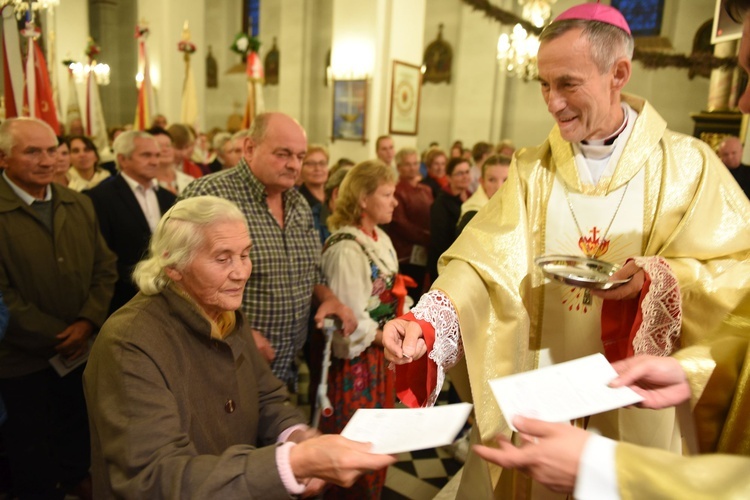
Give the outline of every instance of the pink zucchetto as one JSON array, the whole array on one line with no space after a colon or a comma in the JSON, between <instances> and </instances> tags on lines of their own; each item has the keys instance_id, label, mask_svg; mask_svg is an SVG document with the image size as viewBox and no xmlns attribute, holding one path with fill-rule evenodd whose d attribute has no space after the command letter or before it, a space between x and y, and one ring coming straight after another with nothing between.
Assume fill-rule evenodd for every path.
<instances>
[{"instance_id":1,"label":"pink zucchetto","mask_svg":"<svg viewBox=\"0 0 750 500\"><path fill-rule=\"evenodd\" d=\"M571 7L555 18L555 21L570 20L574 19L603 22L617 27L623 30L631 36L631 31L623 15L616 9L608 5L605 5L598 3L586 3Z\"/></svg>"}]
</instances>

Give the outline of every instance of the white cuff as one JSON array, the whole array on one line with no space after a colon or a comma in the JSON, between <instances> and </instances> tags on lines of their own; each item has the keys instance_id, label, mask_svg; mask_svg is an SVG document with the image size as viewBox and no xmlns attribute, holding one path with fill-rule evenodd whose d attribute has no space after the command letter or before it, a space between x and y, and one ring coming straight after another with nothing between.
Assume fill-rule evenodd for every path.
<instances>
[{"instance_id":1,"label":"white cuff","mask_svg":"<svg viewBox=\"0 0 750 500\"><path fill-rule=\"evenodd\" d=\"M575 498L581 500L620 500L617 478L615 454L617 442L591 433L580 458L577 478L574 493Z\"/></svg>"}]
</instances>

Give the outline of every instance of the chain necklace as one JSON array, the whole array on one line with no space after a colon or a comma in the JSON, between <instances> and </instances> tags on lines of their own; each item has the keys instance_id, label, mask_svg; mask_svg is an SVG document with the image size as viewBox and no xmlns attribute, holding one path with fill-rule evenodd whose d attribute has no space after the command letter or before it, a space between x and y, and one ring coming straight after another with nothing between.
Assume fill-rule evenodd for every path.
<instances>
[{"instance_id":1,"label":"chain necklace","mask_svg":"<svg viewBox=\"0 0 750 500\"><path fill-rule=\"evenodd\" d=\"M590 258L596 258L601 248L622 205L629 186L629 182L626 184L620 199L609 223L604 232L598 240L593 252L584 252L585 255ZM575 223L580 236L579 243L586 240L572 205L567 184L562 181L565 196L570 212ZM586 305L592 305L592 299L590 291L587 287L584 291L583 304Z\"/></svg>"}]
</instances>

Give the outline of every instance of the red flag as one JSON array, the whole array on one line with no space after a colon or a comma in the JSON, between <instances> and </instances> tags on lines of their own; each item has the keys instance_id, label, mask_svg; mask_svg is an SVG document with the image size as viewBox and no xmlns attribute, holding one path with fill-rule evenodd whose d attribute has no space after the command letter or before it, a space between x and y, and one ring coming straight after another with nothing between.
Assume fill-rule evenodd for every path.
<instances>
[{"instance_id":1,"label":"red flag","mask_svg":"<svg viewBox=\"0 0 750 500\"><path fill-rule=\"evenodd\" d=\"M52 87L43 53L37 41L33 40L34 60L35 95L28 97L35 100L34 110L35 117L44 121L52 127L56 134L60 135L60 127L55 106Z\"/></svg>"}]
</instances>

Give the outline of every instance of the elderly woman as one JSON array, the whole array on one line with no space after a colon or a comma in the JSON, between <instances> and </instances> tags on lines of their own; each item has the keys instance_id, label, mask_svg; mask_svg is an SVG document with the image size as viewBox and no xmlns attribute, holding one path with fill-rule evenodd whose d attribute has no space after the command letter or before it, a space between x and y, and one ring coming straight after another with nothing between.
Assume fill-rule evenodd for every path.
<instances>
[{"instance_id":1,"label":"elderly woman","mask_svg":"<svg viewBox=\"0 0 750 500\"><path fill-rule=\"evenodd\" d=\"M395 177L392 169L377 159L361 163L351 169L343 180L333 214L327 221L334 232L327 241L322 254L322 268L331 289L342 302L353 310L358 320L358 328L347 338L334 333L332 362L329 370L328 395L334 410L333 416L322 419L321 428L324 432L339 433L358 408L391 408L395 405L394 372L387 369L381 345L382 325L401 311L396 310L403 304L405 289L397 276L399 260L388 236L378 225L390 223L397 202L395 198ZM331 487L326 493L327 498L379 498L385 478L385 471L365 474L348 492ZM401 284L399 298L394 287Z\"/></svg>"},{"instance_id":2,"label":"elderly woman","mask_svg":"<svg viewBox=\"0 0 750 500\"><path fill-rule=\"evenodd\" d=\"M68 187L76 191L83 191L94 187L111 176L110 172L99 167L99 154L95 145L91 139L85 136L74 136L67 139L70 156L70 161L72 168L68 170Z\"/></svg>"},{"instance_id":3,"label":"elderly woman","mask_svg":"<svg viewBox=\"0 0 750 500\"><path fill-rule=\"evenodd\" d=\"M142 292L107 320L94 346L83 378L92 434L92 471L95 498L288 498L290 494L315 494L326 480L345 485L353 483L360 470L377 469L393 463L394 457L367 453L368 444L351 442L339 436L318 436L304 425L305 418L290 406L284 384L274 376L256 348L251 331L238 310L252 265L248 257L251 243L245 217L231 202L213 197L196 197L179 202L163 216L152 238L148 258L137 265L133 277Z\"/></svg>"}]
</instances>

